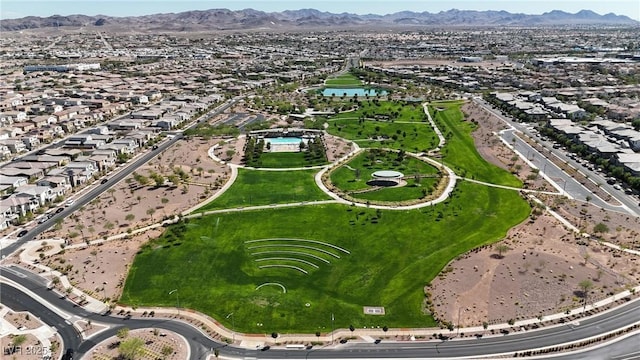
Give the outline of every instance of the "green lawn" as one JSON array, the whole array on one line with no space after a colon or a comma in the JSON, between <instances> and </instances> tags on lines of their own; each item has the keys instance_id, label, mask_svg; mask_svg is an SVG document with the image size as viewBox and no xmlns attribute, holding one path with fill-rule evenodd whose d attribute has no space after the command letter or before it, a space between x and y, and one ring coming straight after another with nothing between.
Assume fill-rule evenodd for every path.
<instances>
[{"instance_id":1,"label":"green lawn","mask_svg":"<svg viewBox=\"0 0 640 360\"><path fill-rule=\"evenodd\" d=\"M265 171L245 169L240 168L238 177L232 186L227 191L214 201L197 210L203 211L230 208L295 202L323 200L330 199L315 185L314 176L317 170L290 171Z\"/></svg>"},{"instance_id":2,"label":"green lawn","mask_svg":"<svg viewBox=\"0 0 640 360\"><path fill-rule=\"evenodd\" d=\"M326 79L325 84L327 86L341 86L345 87L350 86L355 86L357 87L362 85L362 82L355 76L349 73L345 73L347 74L342 74L336 77Z\"/></svg>"},{"instance_id":3,"label":"green lawn","mask_svg":"<svg viewBox=\"0 0 640 360\"><path fill-rule=\"evenodd\" d=\"M522 182L507 171L485 161L477 151L475 147L473 139L470 134L477 126L470 122L463 121L463 115L459 107L459 102L444 102L430 105L445 110L435 110L435 117L434 119L447 139L447 142L442 151L444 155L444 163L452 168L458 175L496 184L509 186L522 187Z\"/></svg>"},{"instance_id":4,"label":"green lawn","mask_svg":"<svg viewBox=\"0 0 640 360\"><path fill-rule=\"evenodd\" d=\"M350 112L345 112L334 115L329 118L335 120L344 118L349 119L356 119L361 118L372 120L386 117L390 120L397 122L426 122L427 119L421 104L415 103L406 103L398 101L380 101L372 99L370 100L362 100L357 110Z\"/></svg>"},{"instance_id":5,"label":"green lawn","mask_svg":"<svg viewBox=\"0 0 640 360\"><path fill-rule=\"evenodd\" d=\"M374 101L362 101L359 109L351 112L341 113L331 117L318 119L317 121L327 121L329 125L327 130L330 134L356 141L362 147L402 149L413 152L419 152L431 150L438 144L437 136L427 121L422 106L418 104L407 105L397 102L384 101L380 102Z\"/></svg>"},{"instance_id":6,"label":"green lawn","mask_svg":"<svg viewBox=\"0 0 640 360\"><path fill-rule=\"evenodd\" d=\"M456 188L451 201L421 210L405 211L384 211L340 205L313 206L210 215L168 228L160 239L154 240L144 246L136 257L124 286L121 303L138 306L176 306L176 297L167 293L177 288L181 306L207 313L230 327L232 322L224 317L233 311L236 330L250 333L329 331L331 313L335 314L335 328L347 328L351 323L355 326L426 327L435 325L431 317L422 313L423 286L434 278L447 262L466 250L501 239L508 229L527 217L530 207L516 192L463 182ZM293 238L320 241L346 249L348 254L327 245L277 240L249 244L245 241L270 238ZM363 306L385 306L386 316L363 315ZM281 265L296 266L308 273L290 268L258 268L264 265ZM270 257L286 259L262 261L267 255L254 254L268 252L281 252ZM286 287L286 295L278 286L268 285L256 290L263 283L279 283ZM340 258L328 255L322 250L333 253ZM299 260L315 264L316 268Z\"/></svg>"},{"instance_id":7,"label":"green lawn","mask_svg":"<svg viewBox=\"0 0 640 360\"><path fill-rule=\"evenodd\" d=\"M404 156L402 161L398 161L398 153L374 149L363 151L344 165L334 170L331 174L330 180L335 186L344 191L349 191L365 189L369 187L366 182L372 178L372 174L376 171L383 170L393 170L401 172L407 176L419 174L424 175L434 175L438 174L438 169L429 164L410 156Z\"/></svg>"},{"instance_id":8,"label":"green lawn","mask_svg":"<svg viewBox=\"0 0 640 360\"><path fill-rule=\"evenodd\" d=\"M330 179L335 186L343 191L348 192L350 196L359 199L393 202L419 199L431 193L439 181L440 177L436 168L429 164L410 156L405 156L399 162L398 153L376 149L364 151L347 163L332 172ZM406 186L385 188L366 192L358 192L367 189L374 189L366 183L372 179L372 173L381 170L393 170L401 172L408 178ZM420 178L416 182L415 175L435 176L433 178Z\"/></svg>"},{"instance_id":9,"label":"green lawn","mask_svg":"<svg viewBox=\"0 0 640 360\"><path fill-rule=\"evenodd\" d=\"M427 327L435 325L433 318L423 313L424 285L432 280L450 260L471 249L503 238L507 231L528 217L530 207L517 192L460 181L446 202L418 210L406 211L378 210L340 205L307 206L215 214L194 219L168 227L161 237L144 245L136 257L126 280L120 302L134 306L175 306L179 294L180 306L204 312L231 328L227 314L234 313L235 330L252 333L331 331L331 314L335 314L335 328L383 326L398 327ZM277 172L240 169L238 180L216 201L199 210L327 199L312 181L315 170ZM457 104L438 104L445 110L437 112L436 118L448 138L444 161L458 172L480 180L518 186L518 180L507 172L485 162L478 154L469 135L473 124L461 121L462 115ZM358 130L345 130L352 122L368 131L379 125L390 137L400 129L406 151L414 151L407 143L422 148L433 144L435 135L428 125L419 123L406 124L366 121L359 125L357 120L342 119L331 122L330 133L335 124L344 121L342 133L355 136ZM366 156L354 159L350 166L361 167L361 178L365 178L379 164L394 162L386 158L371 162ZM332 178L346 188L355 175L346 167L336 171ZM435 171L410 161L397 165L408 173ZM363 306L385 306L385 316L363 315ZM366 194L378 199L405 195L380 192ZM399 139L390 145L400 147ZM419 135L411 140L415 128ZM287 288L285 294L277 283ZM179 291L175 294L167 294L174 289Z\"/></svg>"},{"instance_id":10,"label":"green lawn","mask_svg":"<svg viewBox=\"0 0 640 360\"><path fill-rule=\"evenodd\" d=\"M259 162L260 162L259 167L268 168L296 168L310 166L322 165L327 163L326 159L309 159L307 152L265 152L260 155Z\"/></svg>"}]
</instances>

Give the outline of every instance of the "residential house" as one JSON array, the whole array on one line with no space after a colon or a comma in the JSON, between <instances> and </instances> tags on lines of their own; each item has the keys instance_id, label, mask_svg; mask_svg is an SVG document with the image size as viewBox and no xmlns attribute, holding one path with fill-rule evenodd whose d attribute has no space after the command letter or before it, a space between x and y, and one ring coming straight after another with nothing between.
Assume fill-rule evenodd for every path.
<instances>
[{"instance_id":1,"label":"residential house","mask_svg":"<svg viewBox=\"0 0 640 360\"><path fill-rule=\"evenodd\" d=\"M16 168L7 166L0 169L0 175L26 177L27 179L34 180L40 178L44 176L44 170L36 168Z\"/></svg>"},{"instance_id":2,"label":"residential house","mask_svg":"<svg viewBox=\"0 0 640 360\"><path fill-rule=\"evenodd\" d=\"M22 122L18 123L14 123L13 126L13 127L19 129L22 133L26 133L34 129L35 129L35 125L33 123L29 122Z\"/></svg>"},{"instance_id":3,"label":"residential house","mask_svg":"<svg viewBox=\"0 0 640 360\"><path fill-rule=\"evenodd\" d=\"M35 197L38 202L40 207L44 206L55 199L54 193L51 188L47 186L31 185L24 185L16 188L14 195L21 196L23 195L27 197Z\"/></svg>"},{"instance_id":4,"label":"residential house","mask_svg":"<svg viewBox=\"0 0 640 360\"><path fill-rule=\"evenodd\" d=\"M133 152L132 152L127 144L118 144L110 143L104 145L100 147L100 149L113 150L115 151L117 155L124 154L133 154Z\"/></svg>"},{"instance_id":5,"label":"residential house","mask_svg":"<svg viewBox=\"0 0 640 360\"><path fill-rule=\"evenodd\" d=\"M640 176L640 153L620 153L616 155L616 162L622 166L632 174L635 176Z\"/></svg>"},{"instance_id":6,"label":"residential house","mask_svg":"<svg viewBox=\"0 0 640 360\"><path fill-rule=\"evenodd\" d=\"M4 111L0 113L0 121L4 123L8 123L10 124L20 122L27 120L27 116L26 112L22 111L8 110L10 111Z\"/></svg>"},{"instance_id":7,"label":"residential house","mask_svg":"<svg viewBox=\"0 0 640 360\"><path fill-rule=\"evenodd\" d=\"M72 188L70 178L66 176L59 176L61 175L56 176L48 175L41 179L36 182L37 185L42 186L46 186L52 189L53 194L54 193L55 197L62 196Z\"/></svg>"},{"instance_id":8,"label":"residential house","mask_svg":"<svg viewBox=\"0 0 640 360\"><path fill-rule=\"evenodd\" d=\"M180 121L178 120L176 116L166 116L158 120L152 121L151 126L157 127L165 131L170 130L174 128L179 125Z\"/></svg>"},{"instance_id":9,"label":"residential house","mask_svg":"<svg viewBox=\"0 0 640 360\"><path fill-rule=\"evenodd\" d=\"M35 127L39 129L40 128L57 123L57 119L55 116L49 115L41 115L30 119L29 121L34 124Z\"/></svg>"},{"instance_id":10,"label":"residential house","mask_svg":"<svg viewBox=\"0 0 640 360\"><path fill-rule=\"evenodd\" d=\"M25 145L28 150L33 150L40 146L40 139L36 136L26 136L21 138L22 141Z\"/></svg>"},{"instance_id":11,"label":"residential house","mask_svg":"<svg viewBox=\"0 0 640 360\"><path fill-rule=\"evenodd\" d=\"M14 194L4 199L0 200L0 209L8 208L7 213L14 214L16 218L20 216L25 216L27 213L35 211L39 206L39 201L35 196L31 196L27 194L21 194L20 196Z\"/></svg>"},{"instance_id":12,"label":"residential house","mask_svg":"<svg viewBox=\"0 0 640 360\"><path fill-rule=\"evenodd\" d=\"M13 188L16 188L20 186L25 185L28 183L28 178L19 176L12 176L0 175L0 185L5 186L9 186Z\"/></svg>"},{"instance_id":13,"label":"residential house","mask_svg":"<svg viewBox=\"0 0 640 360\"><path fill-rule=\"evenodd\" d=\"M121 120L116 120L108 122L106 126L110 129L108 130L117 131L125 130L129 131L136 130L143 126L143 124L141 121L134 119L123 119Z\"/></svg>"},{"instance_id":14,"label":"residential house","mask_svg":"<svg viewBox=\"0 0 640 360\"><path fill-rule=\"evenodd\" d=\"M49 155L45 153L41 155L34 154L23 156L20 161L35 162L45 162L55 164L57 164L53 166L59 166L57 167L63 166L68 163L72 159L68 156L62 155Z\"/></svg>"},{"instance_id":15,"label":"residential house","mask_svg":"<svg viewBox=\"0 0 640 360\"><path fill-rule=\"evenodd\" d=\"M96 163L100 171L106 171L115 167L116 163L116 158L115 156L103 155L92 155L88 157L88 160L92 161Z\"/></svg>"},{"instance_id":16,"label":"residential house","mask_svg":"<svg viewBox=\"0 0 640 360\"><path fill-rule=\"evenodd\" d=\"M45 155L58 156L65 156L71 159L72 160L74 159L81 154L82 154L82 150L77 149L59 148L50 148L44 151Z\"/></svg>"},{"instance_id":17,"label":"residential house","mask_svg":"<svg viewBox=\"0 0 640 360\"><path fill-rule=\"evenodd\" d=\"M127 148L126 152L130 154L131 154L135 153L139 146L136 140L131 138L125 137L123 138L117 139L111 142L111 144L117 145L122 144L127 146Z\"/></svg>"},{"instance_id":18,"label":"residential house","mask_svg":"<svg viewBox=\"0 0 640 360\"><path fill-rule=\"evenodd\" d=\"M5 140L0 140L0 145L4 145L8 147L12 154L17 154L25 152L27 152L27 149L25 145L21 140L15 139L7 139Z\"/></svg>"}]
</instances>

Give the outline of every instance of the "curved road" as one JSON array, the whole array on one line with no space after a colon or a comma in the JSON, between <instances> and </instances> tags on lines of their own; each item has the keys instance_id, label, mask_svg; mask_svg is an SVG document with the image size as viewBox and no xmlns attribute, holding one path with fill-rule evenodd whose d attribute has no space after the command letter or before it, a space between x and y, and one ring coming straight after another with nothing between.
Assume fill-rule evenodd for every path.
<instances>
[{"instance_id":1,"label":"curved road","mask_svg":"<svg viewBox=\"0 0 640 360\"><path fill-rule=\"evenodd\" d=\"M640 299L601 314L564 325L550 327L536 331L525 331L506 336L491 336L461 340L417 342L383 342L379 344L365 343L348 343L339 345L335 348L314 348L309 351L297 350L275 349L264 351L232 347L212 340L191 325L176 320L148 318L144 319L134 318L128 320L117 316L104 316L88 312L82 308L77 307L60 295L47 289L43 280L36 275L21 270L20 275L16 272L0 268L0 275L19 283L57 308L74 316L68 320L90 319L95 323L104 323L112 327L83 342L76 348L78 355L86 354L96 343L116 334L118 329L126 326L131 329L142 328L157 328L177 332L186 338L191 348L191 359L203 359L215 348L219 349L221 355L233 357L256 357L268 359L285 358L337 359L356 358L440 358L474 356L494 354L512 354L517 351L557 345L598 335L628 325L640 323ZM20 309L29 310L59 331L71 347L78 345L77 334L70 324L44 306L34 304L28 295L10 285L0 283L0 290L4 298ZM454 335L444 330L443 335Z\"/></svg>"}]
</instances>

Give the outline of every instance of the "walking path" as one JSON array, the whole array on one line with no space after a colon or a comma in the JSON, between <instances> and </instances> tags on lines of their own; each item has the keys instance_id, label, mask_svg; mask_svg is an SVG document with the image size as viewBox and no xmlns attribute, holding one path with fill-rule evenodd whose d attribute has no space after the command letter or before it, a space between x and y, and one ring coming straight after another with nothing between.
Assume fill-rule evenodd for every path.
<instances>
[{"instance_id":1,"label":"walking path","mask_svg":"<svg viewBox=\"0 0 640 360\"><path fill-rule=\"evenodd\" d=\"M301 343L323 342L332 344L334 339L356 337L365 342L370 342L377 338L384 337L404 336L413 339L422 337L428 340L437 334L446 332L439 328L403 329L389 329L385 331L379 328L365 328L352 330L340 329L317 336L313 334L282 334L276 339L266 335L244 334L227 329L214 319L205 314L186 309L158 308L144 308L116 307L115 311L130 311L133 316L140 316L144 312L154 311L157 316L177 317L201 322L218 334L229 339L235 339L235 345L251 348L262 345L288 342ZM217 213L260 209L334 203L353 204L329 190L322 181L322 175L328 171L345 163L363 150L353 141L353 150L332 164L313 168L321 168L314 178L317 186L334 200L258 206L210 211L205 213L191 214L194 210L214 200L225 192L236 180L240 165L227 163L231 170L231 175L227 182L212 196L203 202L181 213L189 218ZM40 253L36 251L41 245L34 241L25 245L24 251L20 255L21 261L49 273L51 279L58 276L63 287L69 291L70 295L83 299L83 305L87 310L101 314L108 309L107 305L73 287L64 275L37 262ZM451 169L436 161L421 154L410 154L445 171L449 181L446 188L437 199L419 204L393 207L377 205L368 205L372 208L395 210L417 209L444 201L452 192L457 180L462 180L490 186L530 193L530 197L535 201L540 202L533 193L556 194L557 193L523 189L487 183L471 179L458 177ZM546 316L542 319L535 318L517 321L512 325L506 324L490 325L490 330L515 329L530 325L538 324L542 321L552 321L569 316L581 314L603 306L607 306L640 290L640 286L632 290L622 292L601 301L572 310L568 313L559 313ZM426 102L423 106L431 125L440 139L439 146L443 146L446 140L431 118ZM480 327L460 328L457 332L467 334L485 334L487 329ZM573 231L580 232L575 226L547 207L548 212ZM143 232L176 221L176 218L135 230L133 234ZM124 233L112 236L104 240L97 240L92 243L121 239L131 234ZM213 160L226 164L215 155L216 145L209 149L208 154ZM621 249L618 245L605 243L609 247L639 255L640 251ZM7 331L14 333L12 328L1 322L2 335ZM255 169L273 171L289 171L297 169ZM54 245L65 240L51 239ZM86 246L85 244L76 244L67 248ZM43 330L37 329L32 332L44 334ZM365 207L366 204L357 203L354 205ZM44 344L46 339L37 338ZM307 170L311 167L305 167L298 170ZM28 289L22 288L25 292L30 293ZM0 279L5 282L9 280Z\"/></svg>"},{"instance_id":2,"label":"walking path","mask_svg":"<svg viewBox=\"0 0 640 360\"><path fill-rule=\"evenodd\" d=\"M421 105L423 105L423 109L426 115L428 120L435 132L439 139L439 143L437 147L438 149L444 146L446 142L446 140L441 131L437 126L433 120L428 109L428 107L429 103L426 102Z\"/></svg>"}]
</instances>

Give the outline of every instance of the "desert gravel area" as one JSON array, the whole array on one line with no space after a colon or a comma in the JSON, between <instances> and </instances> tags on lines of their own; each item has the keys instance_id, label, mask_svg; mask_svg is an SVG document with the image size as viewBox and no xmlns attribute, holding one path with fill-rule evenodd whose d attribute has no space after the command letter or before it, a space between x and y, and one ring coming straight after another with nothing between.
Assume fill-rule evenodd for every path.
<instances>
[{"instance_id":1,"label":"desert gravel area","mask_svg":"<svg viewBox=\"0 0 640 360\"><path fill-rule=\"evenodd\" d=\"M574 234L546 212L534 213L521 224L511 229L501 244L508 245L508 250L500 256L495 246L486 246L461 255L447 266L424 290L429 293L433 311L436 318L464 326L479 326L485 322L491 324L527 318L540 317L578 307L583 304L579 284L582 280L590 280L594 284L587 297L589 304L605 298L640 282L638 260L635 256L604 246L599 239L628 247L637 247L640 230L640 219L623 213L602 210L588 203L551 195L536 195L582 231L599 236L591 239ZM528 176L535 173L521 160L514 160L514 155L493 133L505 127L501 121L473 103L466 103L463 109L469 119L475 119L480 126L473 134L479 153L488 161L517 174L532 189L553 191L553 187L540 177L533 180ZM604 223L609 230L603 233L593 234L594 225Z\"/></svg>"},{"instance_id":2,"label":"desert gravel area","mask_svg":"<svg viewBox=\"0 0 640 360\"><path fill-rule=\"evenodd\" d=\"M152 172L162 175L166 178L181 170L188 174L188 180L178 186L156 186L153 180L143 187L135 180L132 174L56 226L40 236L41 243L46 245L47 239L56 238L68 239L64 251L42 258L43 263L66 274L71 284L84 291L89 295L112 303L120 297L123 284L129 267L140 246L147 241L161 235L162 228L148 230L136 235L131 234L122 239L106 240L109 236L128 233L176 215L211 197L230 177L230 170L227 166L214 161L208 155L209 148L223 140L219 137L206 140L196 138L180 142L165 151L158 157L138 169L136 173L149 177ZM8 261L18 262L17 256ZM65 291L58 283L58 290Z\"/></svg>"}]
</instances>

